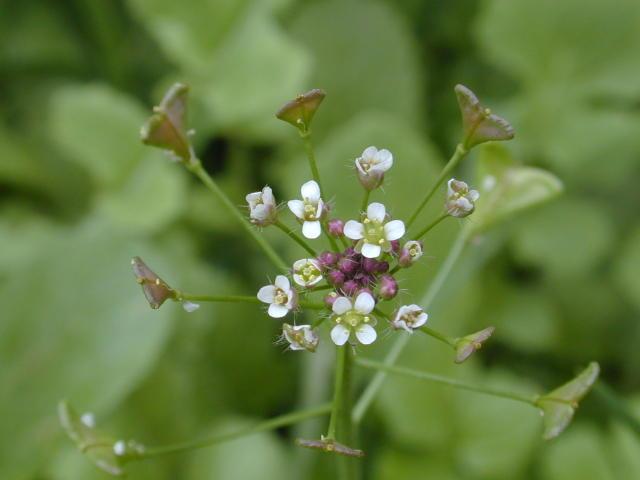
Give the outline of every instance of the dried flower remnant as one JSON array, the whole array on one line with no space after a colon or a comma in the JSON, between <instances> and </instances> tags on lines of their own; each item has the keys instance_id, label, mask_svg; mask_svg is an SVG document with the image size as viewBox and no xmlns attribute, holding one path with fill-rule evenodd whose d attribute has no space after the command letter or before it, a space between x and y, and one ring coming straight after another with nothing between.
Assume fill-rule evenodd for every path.
<instances>
[{"instance_id":1,"label":"dried flower remnant","mask_svg":"<svg viewBox=\"0 0 640 480\"><path fill-rule=\"evenodd\" d=\"M512 126L504 119L492 113L489 108L484 108L474 93L469 89L462 85L456 85L455 90L459 106L461 112L465 138L464 145L465 149L469 149L479 144L489 141L511 140L514 136L514 132Z\"/></svg>"},{"instance_id":2,"label":"dried flower remnant","mask_svg":"<svg viewBox=\"0 0 640 480\"><path fill-rule=\"evenodd\" d=\"M134 257L131 262L136 280L142 287L145 296L152 309L157 309L168 299L177 299L177 293L145 264L140 257Z\"/></svg>"},{"instance_id":3,"label":"dried flower remnant","mask_svg":"<svg viewBox=\"0 0 640 480\"><path fill-rule=\"evenodd\" d=\"M494 333L495 327L491 326L455 340L455 348L456 352L455 361L457 363L461 363L468 359L472 354L480 349L483 345L492 335Z\"/></svg>"},{"instance_id":4,"label":"dried flower remnant","mask_svg":"<svg viewBox=\"0 0 640 480\"><path fill-rule=\"evenodd\" d=\"M284 323L283 326L283 338L289 345L289 349L294 351L303 350L311 352L315 352L319 343L319 337L310 325L294 325L294 326Z\"/></svg>"},{"instance_id":5,"label":"dried flower remnant","mask_svg":"<svg viewBox=\"0 0 640 480\"><path fill-rule=\"evenodd\" d=\"M296 443L301 447L319 450L329 453L334 453L345 456L360 458L365 456L365 453L361 450L352 448L337 442L331 439L324 438L319 440L296 439Z\"/></svg>"},{"instance_id":6,"label":"dried flower remnant","mask_svg":"<svg viewBox=\"0 0 640 480\"><path fill-rule=\"evenodd\" d=\"M303 134L309 130L312 120L319 106L325 98L325 92L320 89L313 89L305 93L298 95L295 99L287 103L276 112L276 117L298 128Z\"/></svg>"}]
</instances>

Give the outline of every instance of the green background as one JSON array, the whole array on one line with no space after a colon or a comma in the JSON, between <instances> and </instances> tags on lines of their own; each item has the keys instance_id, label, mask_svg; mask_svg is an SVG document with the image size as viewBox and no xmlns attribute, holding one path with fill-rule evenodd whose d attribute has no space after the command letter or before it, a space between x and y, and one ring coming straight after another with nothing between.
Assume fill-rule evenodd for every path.
<instances>
[{"instance_id":1,"label":"green background","mask_svg":"<svg viewBox=\"0 0 640 480\"><path fill-rule=\"evenodd\" d=\"M368 144L391 149L396 160L383 193L376 194L399 219L411 213L417 193L429 186L454 147L461 130L453 86L463 82L515 127L516 139L507 145L516 161L552 170L566 185L563 196L478 238L431 309L431 326L457 336L494 324L497 332L484 349L461 367L454 365L447 347L416 335L400 364L523 391L545 391L565 381L591 360L600 361L603 380L640 415L640 188L640 3L635 0L333 1L271 0L88 0L11 2L0 0L0 473L4 480L106 479L75 450L57 425L56 404L62 397L95 414L102 429L153 445L184 440L289 411L306 402L321 402L330 397L330 348L315 355L287 353L273 343L281 326L254 305L206 305L189 316L175 303L151 312L130 272L129 258L138 254L170 284L195 293L253 293L275 272L232 220L189 173L139 141L139 126L170 83L183 80L193 88L190 117L196 148L205 166L238 206L246 194L270 183L279 202L293 197L309 173L295 130L273 117L277 108L298 93L318 86L328 93L313 126L321 173L336 202L336 213L347 218L357 210L361 194L350 164ZM640 437L618 418L598 390L585 399L573 424L557 441L543 442L538 412L519 404L399 378L389 379L365 420L359 444L369 453L363 469L368 479L508 480L640 479ZM325 424L311 422L299 428L257 435L210 449L131 465L131 479L332 479L332 458L291 446L296 434L318 437ZM447 221L428 237L423 262L406 274L404 299L419 301L457 233L466 221ZM277 231L265 234L289 262L303 255ZM458 176L473 183L476 152L463 165ZM385 336L363 354L381 356L392 341Z\"/></svg>"}]
</instances>

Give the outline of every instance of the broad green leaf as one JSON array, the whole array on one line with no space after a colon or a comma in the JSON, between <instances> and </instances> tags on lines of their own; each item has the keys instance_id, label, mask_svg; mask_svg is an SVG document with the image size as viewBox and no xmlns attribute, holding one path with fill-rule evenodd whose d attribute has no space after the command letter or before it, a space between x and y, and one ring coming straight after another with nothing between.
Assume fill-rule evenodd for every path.
<instances>
[{"instance_id":1,"label":"broad green leaf","mask_svg":"<svg viewBox=\"0 0 640 480\"><path fill-rule=\"evenodd\" d=\"M466 471L473 472L473 476L478 478L505 479L518 478L519 474L524 473L530 457L539 443L540 418L537 412L531 406L505 399L459 391L455 397L456 415L452 418L456 431L456 440L453 447L453 453L457 463ZM509 391L524 393L533 391L533 387L525 381L512 374L499 370L493 370L483 375L470 374L468 367L465 371L467 378L475 382Z\"/></svg>"},{"instance_id":2,"label":"broad green leaf","mask_svg":"<svg viewBox=\"0 0 640 480\"><path fill-rule=\"evenodd\" d=\"M131 241L118 235L110 229L94 225L68 231L48 239L47 249L34 256L32 262L0 287L0 300L4 306L3 319L0 329L0 382L3 386L0 398L0 414L4 419L4 429L12 434L3 439L0 451L0 461L8 478L36 467L50 452L51 442L60 432L56 417L56 405L60 399L67 398L99 414L114 407L146 373L157 357L169 331L172 310L152 311L146 303L132 277L129 261L134 254L143 252L152 253L145 243Z\"/></svg>"},{"instance_id":3,"label":"broad green leaf","mask_svg":"<svg viewBox=\"0 0 640 480\"><path fill-rule=\"evenodd\" d=\"M420 84L423 80L420 69L419 52L410 35L408 27L400 16L395 12L393 3L375 1L334 0L330 1L310 3L304 7L294 19L291 26L291 34L312 52L314 60L314 69L309 86L325 89L327 96L320 113L314 120L314 131L326 132L367 109L372 109L396 115L405 123L419 128L423 120L420 113L423 103ZM364 147L377 142L374 138ZM456 101L451 93L451 101Z\"/></svg>"},{"instance_id":4,"label":"broad green leaf","mask_svg":"<svg viewBox=\"0 0 640 480\"><path fill-rule=\"evenodd\" d=\"M565 480L569 479L592 480L614 480L623 478L614 476L605 453L606 449L605 441L600 432L593 427L586 426L578 426L557 441L549 444L543 454L541 461L541 475L546 480Z\"/></svg>"},{"instance_id":5,"label":"broad green leaf","mask_svg":"<svg viewBox=\"0 0 640 480\"><path fill-rule=\"evenodd\" d=\"M193 456L187 468L186 479L199 480L206 480L239 478L273 480L286 480L296 478L292 466L292 458L274 434L270 432L265 432L244 437L197 452ZM227 418L218 423L210 433L232 432L249 424L247 419Z\"/></svg>"},{"instance_id":6,"label":"broad green leaf","mask_svg":"<svg viewBox=\"0 0 640 480\"><path fill-rule=\"evenodd\" d=\"M640 264L640 227L636 227L627 238L617 259L616 265L614 273L617 284L621 290L637 309L640 310L640 284L639 280Z\"/></svg>"},{"instance_id":7,"label":"broad green leaf","mask_svg":"<svg viewBox=\"0 0 640 480\"><path fill-rule=\"evenodd\" d=\"M516 258L524 264L539 266L554 277L563 277L587 274L599 266L607 256L614 241L614 228L609 212L601 205L590 199L562 199L534 213L518 225L515 232L513 243Z\"/></svg>"},{"instance_id":8,"label":"broad green leaf","mask_svg":"<svg viewBox=\"0 0 640 480\"><path fill-rule=\"evenodd\" d=\"M490 145L483 148L479 163L478 185L481 195L472 218L472 230L481 231L515 216L525 210L545 202L558 195L563 189L562 184L559 179L549 172L537 168L518 165L511 159L507 151L499 145Z\"/></svg>"},{"instance_id":9,"label":"broad green leaf","mask_svg":"<svg viewBox=\"0 0 640 480\"><path fill-rule=\"evenodd\" d=\"M70 158L87 169L98 186L96 209L115 225L126 230L147 232L159 229L178 216L184 208L186 188L185 173L160 152L152 150L140 141L140 129L146 116L142 107L124 94L100 85L65 87L55 92L52 100L51 123L51 135Z\"/></svg>"}]
</instances>

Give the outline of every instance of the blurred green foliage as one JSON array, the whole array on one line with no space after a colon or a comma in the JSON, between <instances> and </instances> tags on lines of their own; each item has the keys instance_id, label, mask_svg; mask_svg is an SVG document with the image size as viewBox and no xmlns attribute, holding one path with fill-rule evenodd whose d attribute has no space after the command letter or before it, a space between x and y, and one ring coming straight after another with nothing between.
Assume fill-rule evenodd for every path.
<instances>
[{"instance_id":1,"label":"blurred green foliage","mask_svg":"<svg viewBox=\"0 0 640 480\"><path fill-rule=\"evenodd\" d=\"M461 132L452 85L463 82L515 126L516 138L505 151L483 150L490 160L510 154L528 175L538 166L553 170L566 186L563 197L478 238L431 311L432 326L458 336L495 323L497 331L484 350L462 366L452 364L450 351L421 337L414 339L400 361L407 365L526 391L556 386L594 358L602 363L604 380L637 407L640 329L640 188L640 3L632 0L564 0L404 1L376 0L248 0L0 1L0 371L0 472L5 480L104 479L63 437L55 418L57 400L65 398L96 414L101 428L151 444L174 442L290 410L302 402L324 401L328 393L317 387L330 373L320 367L309 379L309 361L272 345L279 326L253 306L205 306L188 316L172 303L157 312L149 310L129 270L129 257L140 255L171 284L190 291L252 294L273 270L195 180L161 154L139 144L138 130L147 112L173 80L192 85L194 139L204 164L238 205L245 195L268 182L282 202L309 176L295 133L272 117L279 105L312 86L325 89L328 95L313 126L318 158L339 215L350 215L361 197L349 162L369 144L391 149L397 161L381 197L400 219L413 209L413 193L430 185ZM536 412L516 404L391 377L367 419L360 441L370 456L364 472L372 479L515 480L640 479L640 438L617 420L597 393L586 399L574 425L555 442L544 444ZM287 430L250 437L207 450L133 465L131 479L326 478L333 471L328 458L294 448ZM406 286L419 300L461 225L452 222L431 233L426 245L428 260L407 274ZM270 230L264 234L291 260L301 253ZM462 166L461 176L472 182L478 154ZM390 342L380 341L369 351L380 356Z\"/></svg>"}]
</instances>

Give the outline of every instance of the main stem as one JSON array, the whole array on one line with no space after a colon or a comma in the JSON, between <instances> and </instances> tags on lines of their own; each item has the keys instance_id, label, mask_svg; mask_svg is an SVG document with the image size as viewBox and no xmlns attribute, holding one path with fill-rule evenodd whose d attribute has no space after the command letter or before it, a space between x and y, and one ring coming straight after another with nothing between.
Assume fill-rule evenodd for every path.
<instances>
[{"instance_id":1,"label":"main stem","mask_svg":"<svg viewBox=\"0 0 640 480\"><path fill-rule=\"evenodd\" d=\"M145 450L144 457L154 457L193 450L210 446L235 439L244 436L256 433L275 429L293 424L303 420L324 415L331 411L332 405L328 403L319 406L295 412L290 413L261 422L255 425L246 427L233 432L215 435L197 440L157 447L150 447Z\"/></svg>"},{"instance_id":2,"label":"main stem","mask_svg":"<svg viewBox=\"0 0 640 480\"><path fill-rule=\"evenodd\" d=\"M435 183L427 193L423 199L409 219L406 225L407 229L412 225L429 201L451 172L467 154L468 150L461 143L458 144L454 153L441 172Z\"/></svg>"},{"instance_id":3,"label":"main stem","mask_svg":"<svg viewBox=\"0 0 640 480\"><path fill-rule=\"evenodd\" d=\"M446 280L456 262L460 256L463 250L467 240L467 232L462 230L437 274L432 282L422 303L424 309L428 308ZM353 412L353 420L356 424L360 423L374 399L386 378L386 372L381 370L376 373L356 403ZM396 362L404 348L410 339L410 335L400 335L384 359L384 365L391 366Z\"/></svg>"},{"instance_id":4,"label":"main stem","mask_svg":"<svg viewBox=\"0 0 640 480\"><path fill-rule=\"evenodd\" d=\"M344 345L336 348L336 354L335 376L334 387L334 393L331 416L327 432L326 439L331 440L335 440L339 425L344 414L345 377L349 374L345 371L350 367L348 356L349 356L348 345Z\"/></svg>"},{"instance_id":5,"label":"main stem","mask_svg":"<svg viewBox=\"0 0 640 480\"><path fill-rule=\"evenodd\" d=\"M202 166L201 162L197 159L193 159L186 167L194 173L241 224L246 231L258 244L267 256L277 268L283 271L288 271L288 266L278 254L255 229L241 213Z\"/></svg>"},{"instance_id":6,"label":"main stem","mask_svg":"<svg viewBox=\"0 0 640 480\"><path fill-rule=\"evenodd\" d=\"M426 326L423 326L419 329L426 334L456 349L456 344L455 340L441 333Z\"/></svg>"},{"instance_id":7,"label":"main stem","mask_svg":"<svg viewBox=\"0 0 640 480\"><path fill-rule=\"evenodd\" d=\"M367 368L401 375L442 384L462 389L521 402L536 406L536 400L537 396L529 396L470 383L430 373L403 367L387 365L383 363L362 358L357 358L356 363L361 366Z\"/></svg>"},{"instance_id":8,"label":"main stem","mask_svg":"<svg viewBox=\"0 0 640 480\"><path fill-rule=\"evenodd\" d=\"M258 304L262 303L256 296L232 295L204 295L190 294L179 292L177 296L177 301L188 300L192 301L211 302L234 303L251 303ZM326 308L325 303L306 301L308 300L299 300L297 304L301 307L314 310L321 310Z\"/></svg>"},{"instance_id":9,"label":"main stem","mask_svg":"<svg viewBox=\"0 0 640 480\"><path fill-rule=\"evenodd\" d=\"M304 149L307 156L313 179L315 180L320 188L323 195L325 193L321 183L319 171L316 160L313 145L311 139L311 130L307 130L299 134L303 142Z\"/></svg>"}]
</instances>

